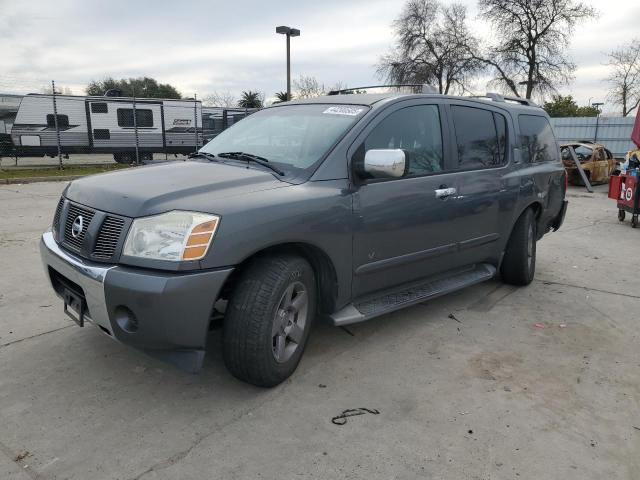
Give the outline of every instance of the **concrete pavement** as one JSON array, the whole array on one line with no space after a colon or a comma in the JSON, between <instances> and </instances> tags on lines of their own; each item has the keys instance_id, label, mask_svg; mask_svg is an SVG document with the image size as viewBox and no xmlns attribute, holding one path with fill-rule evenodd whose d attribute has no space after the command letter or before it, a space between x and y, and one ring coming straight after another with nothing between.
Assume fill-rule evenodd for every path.
<instances>
[{"instance_id":1,"label":"concrete pavement","mask_svg":"<svg viewBox=\"0 0 640 480\"><path fill-rule=\"evenodd\" d=\"M517 289L493 281L344 330L317 324L298 372L286 383L268 391L237 382L225 371L220 352L220 332L212 332L205 369L201 375L188 375L109 339L92 327L81 329L63 316L61 303L49 289L37 255L39 235L50 223L63 183L0 186L0 479L283 479L295 478L406 479L421 478L466 479L640 479L640 292L637 273L640 230L617 222L615 206L601 186L594 195L572 187L568 217L562 230L544 238L538 245L538 272L531 287ZM335 426L330 419L348 408L376 409L381 413L350 417L344 426Z\"/></svg>"}]
</instances>

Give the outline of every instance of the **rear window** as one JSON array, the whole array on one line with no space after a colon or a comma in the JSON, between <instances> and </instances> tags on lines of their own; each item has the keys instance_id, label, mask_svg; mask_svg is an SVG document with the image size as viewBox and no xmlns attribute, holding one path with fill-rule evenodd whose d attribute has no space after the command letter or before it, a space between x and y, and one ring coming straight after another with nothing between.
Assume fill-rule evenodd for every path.
<instances>
[{"instance_id":1,"label":"rear window","mask_svg":"<svg viewBox=\"0 0 640 480\"><path fill-rule=\"evenodd\" d=\"M492 111L471 107L453 106L451 107L455 130L459 165L459 169L474 169L495 167L503 164L505 159L506 127L504 117L498 114L494 115Z\"/></svg>"},{"instance_id":2,"label":"rear window","mask_svg":"<svg viewBox=\"0 0 640 480\"><path fill-rule=\"evenodd\" d=\"M523 158L527 162L534 163L554 161L558 161L558 147L551 127L546 117L531 115L519 115L519 120Z\"/></svg>"}]
</instances>

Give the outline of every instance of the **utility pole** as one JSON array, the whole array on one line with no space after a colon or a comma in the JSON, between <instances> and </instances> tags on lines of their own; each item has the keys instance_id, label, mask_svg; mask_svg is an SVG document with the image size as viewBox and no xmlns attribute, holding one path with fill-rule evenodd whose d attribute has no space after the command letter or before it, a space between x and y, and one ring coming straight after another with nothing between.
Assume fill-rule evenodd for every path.
<instances>
[{"instance_id":1,"label":"utility pole","mask_svg":"<svg viewBox=\"0 0 640 480\"><path fill-rule=\"evenodd\" d=\"M596 108L597 112L596 121L596 127L594 137L594 143L597 143L597 139L599 126L599 117L601 112L600 107L605 104L603 103L605 102L595 102L591 104L591 106Z\"/></svg>"},{"instance_id":2,"label":"utility pole","mask_svg":"<svg viewBox=\"0 0 640 480\"><path fill-rule=\"evenodd\" d=\"M61 170L63 169L63 165L61 151L61 145L59 125L58 119L57 108L56 95L55 84L54 80L51 81L52 87L53 110L54 112L54 122L56 134L57 148L59 163L59 169Z\"/></svg>"},{"instance_id":3,"label":"utility pole","mask_svg":"<svg viewBox=\"0 0 640 480\"><path fill-rule=\"evenodd\" d=\"M139 139L137 121L136 102L135 91L135 87L132 86L133 102L133 110L132 108L133 116L134 131L135 139L135 164L139 166Z\"/></svg>"},{"instance_id":4,"label":"utility pole","mask_svg":"<svg viewBox=\"0 0 640 480\"><path fill-rule=\"evenodd\" d=\"M195 152L199 151L198 150L198 137L197 116L197 94L194 93L194 122L195 148Z\"/></svg>"},{"instance_id":5,"label":"utility pole","mask_svg":"<svg viewBox=\"0 0 640 480\"><path fill-rule=\"evenodd\" d=\"M276 33L286 35L286 51L287 73L287 101L291 100L291 79L290 56L290 41L291 37L295 37L300 36L300 30L285 26L277 26L276 29Z\"/></svg>"}]
</instances>

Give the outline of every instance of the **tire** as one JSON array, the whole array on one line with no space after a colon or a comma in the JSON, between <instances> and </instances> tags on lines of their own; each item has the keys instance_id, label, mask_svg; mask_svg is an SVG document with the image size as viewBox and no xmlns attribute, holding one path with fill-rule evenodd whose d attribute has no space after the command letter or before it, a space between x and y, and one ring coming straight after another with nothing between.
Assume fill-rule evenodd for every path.
<instances>
[{"instance_id":1,"label":"tire","mask_svg":"<svg viewBox=\"0 0 640 480\"><path fill-rule=\"evenodd\" d=\"M307 261L298 256L285 254L258 258L242 273L230 297L225 316L223 331L223 356L227 368L236 378L260 387L273 387L287 379L296 369L304 350L316 311L316 284L313 270Z\"/></svg>"},{"instance_id":2,"label":"tire","mask_svg":"<svg viewBox=\"0 0 640 480\"><path fill-rule=\"evenodd\" d=\"M633 228L637 228L638 224L638 215L633 215L631 221L631 227Z\"/></svg>"},{"instance_id":3,"label":"tire","mask_svg":"<svg viewBox=\"0 0 640 480\"><path fill-rule=\"evenodd\" d=\"M618 219L621 223L622 222L625 220L626 214L624 210L620 209L618 211Z\"/></svg>"},{"instance_id":4,"label":"tire","mask_svg":"<svg viewBox=\"0 0 640 480\"><path fill-rule=\"evenodd\" d=\"M507 245L501 268L501 273L503 281L508 284L523 286L530 284L535 276L536 250L536 241L537 235L535 217L533 210L529 208L520 216L514 227Z\"/></svg>"},{"instance_id":5,"label":"tire","mask_svg":"<svg viewBox=\"0 0 640 480\"><path fill-rule=\"evenodd\" d=\"M129 152L125 152L123 153L114 153L113 156L115 162L121 164L130 164L134 163L135 159L135 154L127 153Z\"/></svg>"}]
</instances>

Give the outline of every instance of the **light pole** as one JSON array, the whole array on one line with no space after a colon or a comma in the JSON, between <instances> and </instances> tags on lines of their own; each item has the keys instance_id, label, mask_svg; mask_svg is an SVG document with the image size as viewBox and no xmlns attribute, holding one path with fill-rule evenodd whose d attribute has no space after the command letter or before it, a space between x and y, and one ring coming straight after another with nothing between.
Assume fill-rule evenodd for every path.
<instances>
[{"instance_id":1,"label":"light pole","mask_svg":"<svg viewBox=\"0 0 640 480\"><path fill-rule=\"evenodd\" d=\"M291 82L290 59L290 38L300 36L300 30L296 29L286 26L277 26L276 29L276 33L286 35L286 44L287 66L287 101L291 100Z\"/></svg>"},{"instance_id":2,"label":"light pole","mask_svg":"<svg viewBox=\"0 0 640 480\"><path fill-rule=\"evenodd\" d=\"M591 106L596 108L597 112L596 122L596 126L594 138L594 143L597 143L597 138L599 126L599 116L601 112L600 108L598 108L605 104L603 103L605 102L593 102L595 103L591 103Z\"/></svg>"}]
</instances>

